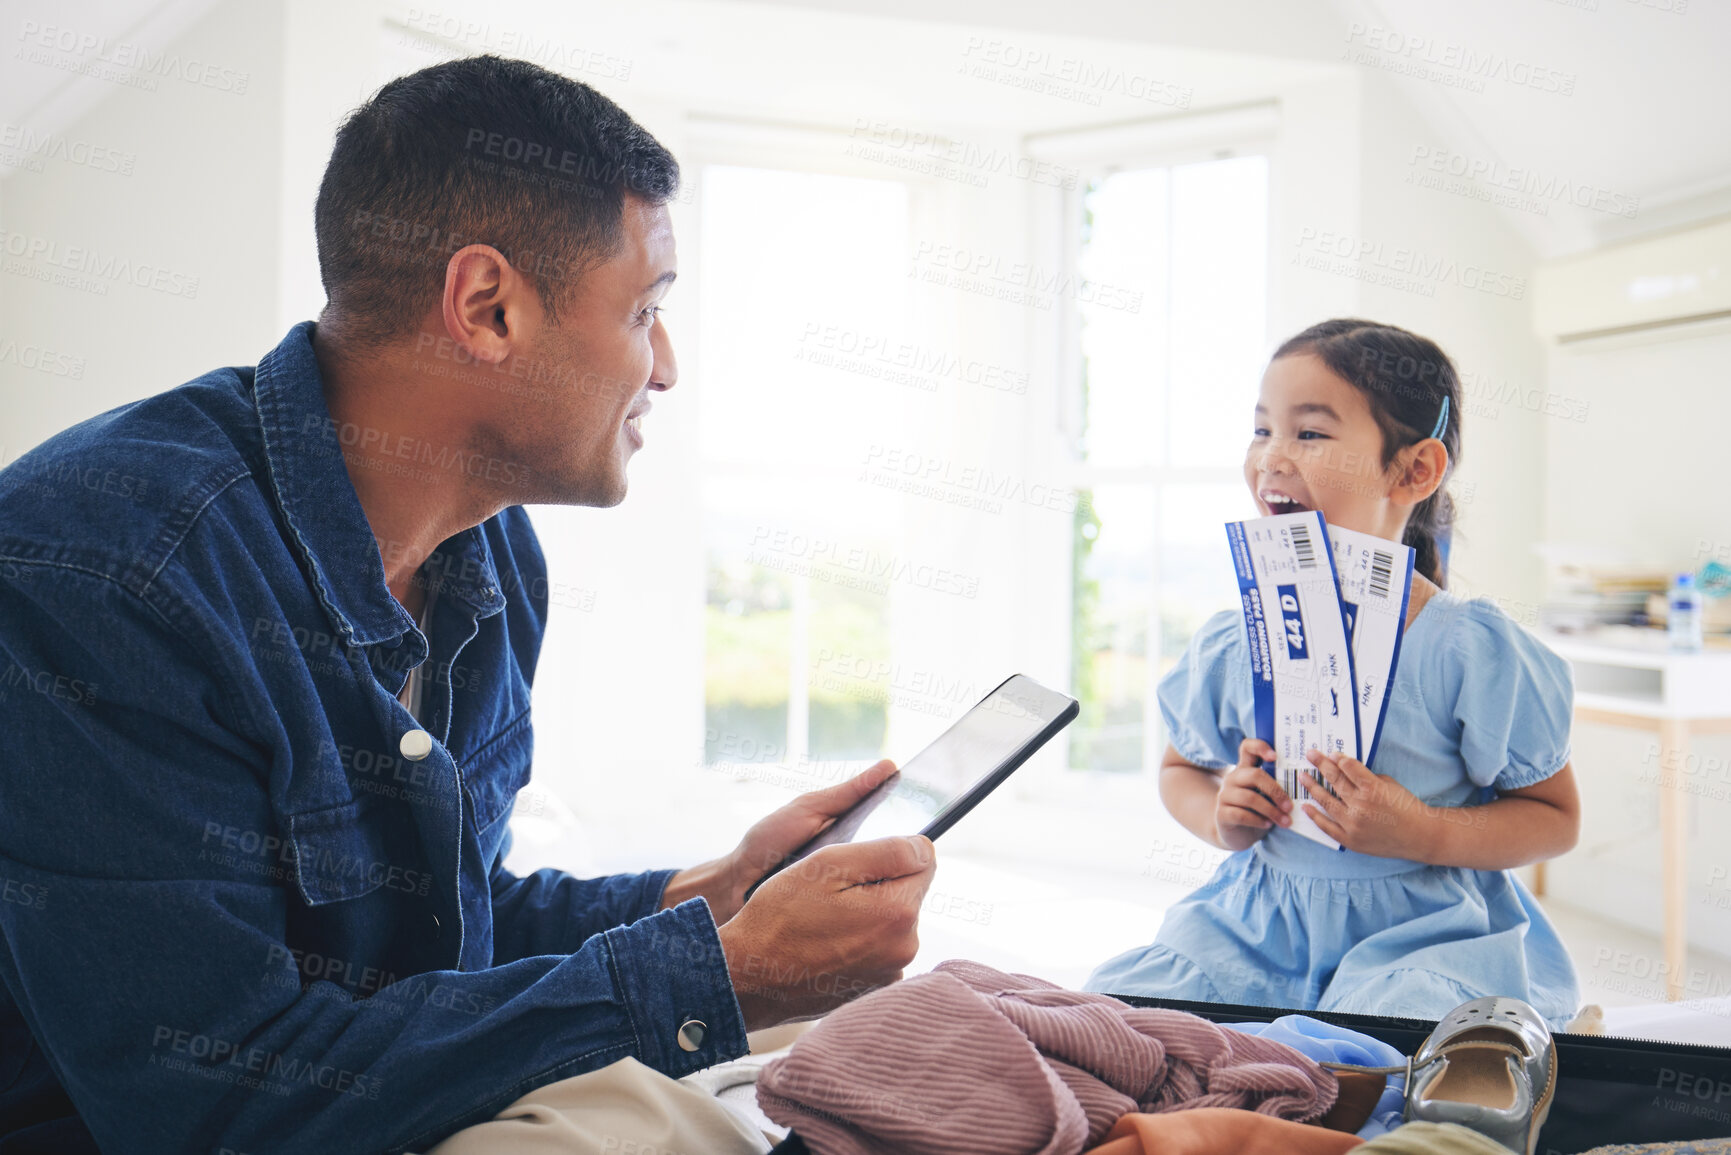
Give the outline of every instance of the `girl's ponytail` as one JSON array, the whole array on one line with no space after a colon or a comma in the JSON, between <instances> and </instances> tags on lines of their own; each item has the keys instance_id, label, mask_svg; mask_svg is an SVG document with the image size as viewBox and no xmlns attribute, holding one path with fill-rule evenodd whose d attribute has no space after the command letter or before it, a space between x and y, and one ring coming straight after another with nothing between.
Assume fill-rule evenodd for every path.
<instances>
[{"instance_id":1,"label":"girl's ponytail","mask_svg":"<svg viewBox=\"0 0 1731 1155\"><path fill-rule=\"evenodd\" d=\"M1438 491L1414 508L1405 528L1402 542L1415 550L1415 568L1440 587L1447 588L1448 553L1455 510L1452 498L1439 487Z\"/></svg>"},{"instance_id":2,"label":"girl's ponytail","mask_svg":"<svg viewBox=\"0 0 1731 1155\"><path fill-rule=\"evenodd\" d=\"M1461 454L1459 377L1450 359L1434 342L1397 327L1351 317L1320 322L1285 342L1275 352L1274 359L1297 354L1315 355L1335 374L1365 394L1383 435L1383 468L1389 466L1401 450L1430 436L1442 440L1449 457L1443 481L1432 495L1414 507L1403 533L1403 543L1415 549L1415 569L1444 589L1456 508L1444 488Z\"/></svg>"}]
</instances>

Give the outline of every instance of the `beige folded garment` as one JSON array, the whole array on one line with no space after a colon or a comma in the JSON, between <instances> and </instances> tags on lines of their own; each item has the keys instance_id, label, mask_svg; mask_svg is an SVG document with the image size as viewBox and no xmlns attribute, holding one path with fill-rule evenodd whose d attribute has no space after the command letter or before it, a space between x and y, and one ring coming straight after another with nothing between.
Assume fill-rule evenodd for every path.
<instances>
[{"instance_id":1,"label":"beige folded garment","mask_svg":"<svg viewBox=\"0 0 1731 1155\"><path fill-rule=\"evenodd\" d=\"M647 1153L675 1152L684 1155L766 1155L772 1144L705 1090L668 1078L630 1057L599 1070L545 1085L521 1097L489 1121L460 1130L430 1150L425 1155L573 1155L578 1152Z\"/></svg>"}]
</instances>

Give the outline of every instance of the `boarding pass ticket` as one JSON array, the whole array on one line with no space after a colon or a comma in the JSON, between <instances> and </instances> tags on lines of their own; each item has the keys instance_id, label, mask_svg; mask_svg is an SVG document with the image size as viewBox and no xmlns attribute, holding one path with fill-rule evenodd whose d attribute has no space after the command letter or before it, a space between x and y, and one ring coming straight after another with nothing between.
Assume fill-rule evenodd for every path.
<instances>
[{"instance_id":1,"label":"boarding pass ticket","mask_svg":"<svg viewBox=\"0 0 1731 1155\"><path fill-rule=\"evenodd\" d=\"M1361 761L1372 768L1399 655L1412 584L1414 552L1410 547L1332 524L1328 528L1353 659L1358 701Z\"/></svg>"},{"instance_id":2,"label":"boarding pass ticket","mask_svg":"<svg viewBox=\"0 0 1731 1155\"><path fill-rule=\"evenodd\" d=\"M1322 831L1301 808L1309 796L1299 775L1318 773L1306 756L1311 749L1358 758L1360 752L1356 689L1351 654L1327 529L1320 512L1308 511L1226 524L1236 570L1252 668L1257 737L1269 743L1278 754L1271 773L1294 802L1291 830L1338 850L1339 844Z\"/></svg>"}]
</instances>

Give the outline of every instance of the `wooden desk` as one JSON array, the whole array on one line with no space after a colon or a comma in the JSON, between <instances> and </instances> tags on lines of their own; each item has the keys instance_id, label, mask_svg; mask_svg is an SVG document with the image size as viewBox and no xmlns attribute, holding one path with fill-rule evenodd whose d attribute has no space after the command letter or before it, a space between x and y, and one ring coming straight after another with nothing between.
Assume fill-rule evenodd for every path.
<instances>
[{"instance_id":1,"label":"wooden desk","mask_svg":"<svg viewBox=\"0 0 1731 1155\"><path fill-rule=\"evenodd\" d=\"M1659 745L1658 775L1663 908L1663 952L1667 970L1667 998L1680 998L1687 963L1687 831L1688 793L1681 787L1692 733L1731 733L1731 651L1712 649L1694 653L1672 652L1660 631L1619 631L1597 634L1561 634L1541 632L1539 636L1553 651L1570 662L1575 672L1575 721L1632 727L1657 733ZM1543 894L1544 878L1542 863L1535 877L1535 890Z\"/></svg>"}]
</instances>

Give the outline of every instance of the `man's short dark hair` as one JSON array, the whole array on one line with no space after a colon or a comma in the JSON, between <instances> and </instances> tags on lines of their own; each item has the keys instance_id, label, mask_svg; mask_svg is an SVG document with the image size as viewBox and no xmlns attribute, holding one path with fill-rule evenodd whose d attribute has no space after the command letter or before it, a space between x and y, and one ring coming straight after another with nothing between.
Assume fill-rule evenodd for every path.
<instances>
[{"instance_id":1,"label":"man's short dark hair","mask_svg":"<svg viewBox=\"0 0 1731 1155\"><path fill-rule=\"evenodd\" d=\"M492 245L529 279L555 322L578 277L618 251L626 193L660 205L677 193L680 168L669 152L615 103L591 87L527 62L488 55L450 61L392 80L343 122L320 186L315 215L320 272L329 302L323 321L348 341L373 345L407 334L439 299L450 254L473 242Z\"/></svg>"}]
</instances>

